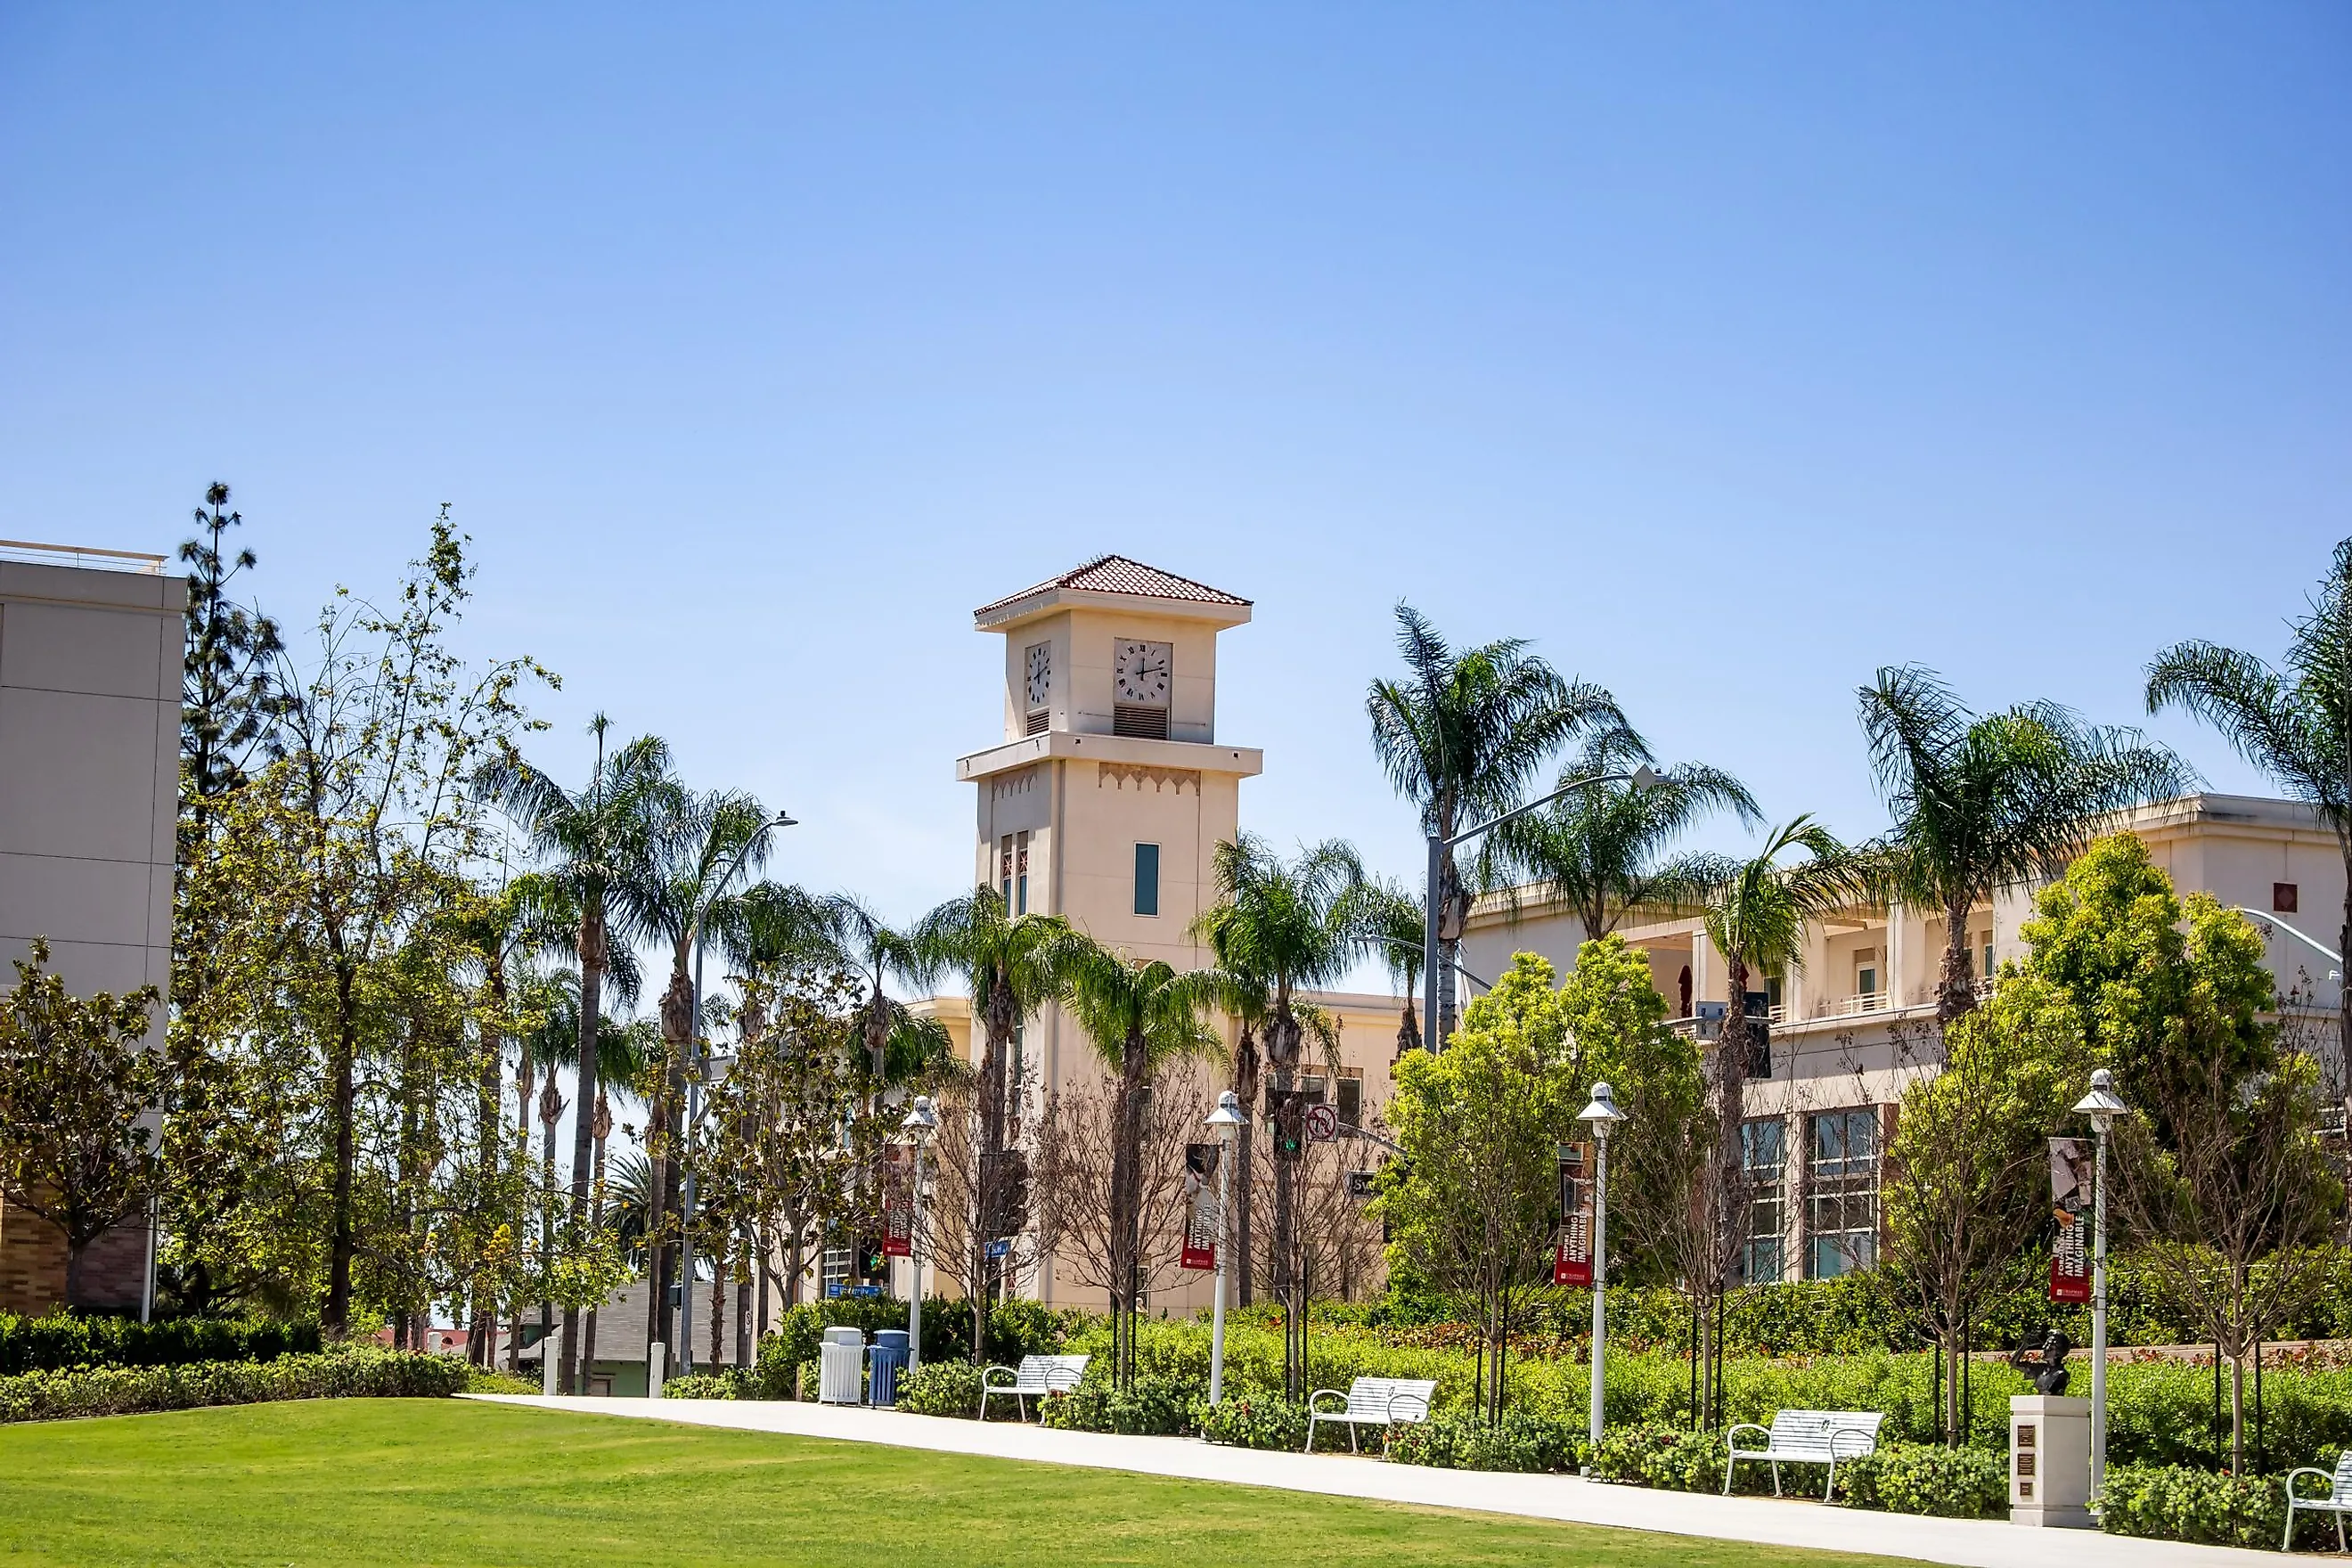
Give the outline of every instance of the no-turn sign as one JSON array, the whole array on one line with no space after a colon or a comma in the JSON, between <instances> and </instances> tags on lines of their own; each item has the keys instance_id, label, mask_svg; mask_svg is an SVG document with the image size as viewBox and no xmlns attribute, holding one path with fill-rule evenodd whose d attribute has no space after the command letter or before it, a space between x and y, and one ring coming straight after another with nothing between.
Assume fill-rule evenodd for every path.
<instances>
[{"instance_id":1,"label":"no-turn sign","mask_svg":"<svg viewBox=\"0 0 2352 1568\"><path fill-rule=\"evenodd\" d=\"M1308 1142L1333 1142L1338 1136L1339 1120L1336 1108L1327 1103L1317 1103L1307 1107L1305 1115L1305 1129Z\"/></svg>"}]
</instances>

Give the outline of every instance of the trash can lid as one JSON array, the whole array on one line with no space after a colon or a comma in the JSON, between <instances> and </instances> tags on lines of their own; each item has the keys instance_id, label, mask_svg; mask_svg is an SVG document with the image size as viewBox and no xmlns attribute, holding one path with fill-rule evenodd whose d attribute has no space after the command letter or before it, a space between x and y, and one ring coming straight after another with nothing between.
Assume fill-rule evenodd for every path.
<instances>
[{"instance_id":1,"label":"trash can lid","mask_svg":"<svg viewBox=\"0 0 2352 1568\"><path fill-rule=\"evenodd\" d=\"M865 1342L863 1331L855 1327L832 1327L824 1330L824 1343L862 1346Z\"/></svg>"},{"instance_id":2,"label":"trash can lid","mask_svg":"<svg viewBox=\"0 0 2352 1568\"><path fill-rule=\"evenodd\" d=\"M904 1351L909 1346L909 1333L907 1330L877 1330L873 1338L876 1346Z\"/></svg>"}]
</instances>

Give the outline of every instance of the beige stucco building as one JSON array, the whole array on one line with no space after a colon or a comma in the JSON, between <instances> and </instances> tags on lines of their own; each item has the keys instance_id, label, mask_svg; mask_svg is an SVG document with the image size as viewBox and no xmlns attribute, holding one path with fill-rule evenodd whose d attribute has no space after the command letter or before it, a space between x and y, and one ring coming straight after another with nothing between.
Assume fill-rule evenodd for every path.
<instances>
[{"instance_id":1,"label":"beige stucco building","mask_svg":"<svg viewBox=\"0 0 2352 1568\"><path fill-rule=\"evenodd\" d=\"M0 542L0 984L14 984L13 962L25 958L35 937L48 940L51 967L76 994L168 987L177 809L181 671L186 584L156 556ZM0 1310L42 1311L64 1296L64 1240L47 1222L0 1204ZM98 1243L85 1266L82 1306L135 1310L144 1277L144 1235L120 1231ZM152 1033L160 1042L164 1014L158 1008Z\"/></svg>"},{"instance_id":2,"label":"beige stucco building","mask_svg":"<svg viewBox=\"0 0 2352 1568\"><path fill-rule=\"evenodd\" d=\"M1752 1276L1801 1278L1840 1273L1875 1259L1881 1158L1903 1087L1930 1068L1936 988L1946 942L1944 917L1894 905L1858 907L1807 931L1802 963L1781 975L1758 978L1770 1026L1770 1073L1748 1083L1746 1152L1763 1186L1749 1257ZM2340 967L2294 934L2298 931L2332 948L2346 887L2338 842L2307 805L2270 799L2200 793L2122 814L2113 826L2139 836L2184 895L2198 890L2252 913L2267 934L2267 961L2277 982L2329 1021L2318 1036L2332 1047L2335 1011L2341 1004ZM1693 916L1647 920L1637 910L1617 931L1649 955L1654 983L1685 1031L1703 1032L1707 1003L1729 1006L1726 966ZM1565 975L1586 935L1580 921L1523 890L1517 917L1506 898L1482 900L1465 927L1461 963L1490 980L1520 951L1543 954ZM2020 926L2031 914L2032 889L2016 889L1970 912L1966 942L1979 978L2022 952Z\"/></svg>"}]
</instances>

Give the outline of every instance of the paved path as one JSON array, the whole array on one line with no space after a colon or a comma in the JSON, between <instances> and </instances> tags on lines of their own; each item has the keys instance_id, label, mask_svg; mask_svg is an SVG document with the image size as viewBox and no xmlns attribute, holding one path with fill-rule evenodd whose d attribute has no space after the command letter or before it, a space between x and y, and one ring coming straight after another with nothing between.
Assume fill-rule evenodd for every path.
<instances>
[{"instance_id":1,"label":"paved path","mask_svg":"<svg viewBox=\"0 0 2352 1568\"><path fill-rule=\"evenodd\" d=\"M1092 1468L1802 1548L1873 1553L1973 1568L2168 1568L2284 1562L2275 1554L2108 1536L2095 1531L2031 1529L1998 1522L1932 1519L1823 1506L1816 1502L1679 1493L1593 1483L1574 1478L1436 1469L1349 1457L1249 1451L1184 1439L1109 1436L801 1403L473 1395L487 1402Z\"/></svg>"}]
</instances>

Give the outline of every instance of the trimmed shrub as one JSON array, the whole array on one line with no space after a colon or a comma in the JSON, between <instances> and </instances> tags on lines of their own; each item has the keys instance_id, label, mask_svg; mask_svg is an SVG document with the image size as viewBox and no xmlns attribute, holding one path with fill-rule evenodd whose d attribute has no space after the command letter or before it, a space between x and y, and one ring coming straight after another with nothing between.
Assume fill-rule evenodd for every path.
<instances>
[{"instance_id":1,"label":"trimmed shrub","mask_svg":"<svg viewBox=\"0 0 2352 1568\"><path fill-rule=\"evenodd\" d=\"M1393 1462L1451 1468L1535 1473L1565 1471L1575 1467L1582 1446L1581 1434L1563 1423L1527 1413L1507 1410L1493 1423L1469 1412L1435 1415L1423 1422L1397 1424L1388 1429L1387 1456ZM1335 1429L1329 1436L1344 1441Z\"/></svg>"},{"instance_id":2,"label":"trimmed shrub","mask_svg":"<svg viewBox=\"0 0 2352 1568\"><path fill-rule=\"evenodd\" d=\"M475 1394L521 1394L537 1395L543 1391L539 1382L499 1370L478 1368L468 1366L465 1392Z\"/></svg>"},{"instance_id":3,"label":"trimmed shrub","mask_svg":"<svg viewBox=\"0 0 2352 1568\"><path fill-rule=\"evenodd\" d=\"M1304 1406L1262 1392L1227 1395L1214 1407L1203 1405L1197 1419L1201 1436L1213 1443L1255 1449L1300 1451L1305 1445L1307 1419Z\"/></svg>"},{"instance_id":4,"label":"trimmed shrub","mask_svg":"<svg viewBox=\"0 0 2352 1568\"><path fill-rule=\"evenodd\" d=\"M2227 1405L2222 1405L2224 1425L2216 1429L2213 1414L2213 1372L2210 1360L2204 1364L2163 1361L2116 1365L2108 1373L2110 1462L2219 1470L2226 1462ZM2250 1469L2284 1471L2300 1464L2332 1469L2340 1453L2352 1447L2352 1370L2305 1371L2270 1367L2263 1373L2262 1420L2257 1429L2250 1375L2246 1408L2246 1439ZM2077 1394L2087 1392L2087 1371L2069 1389Z\"/></svg>"},{"instance_id":5,"label":"trimmed shrub","mask_svg":"<svg viewBox=\"0 0 2352 1568\"><path fill-rule=\"evenodd\" d=\"M971 1418L979 1414L983 1372L968 1362L925 1363L898 1380L897 1409L920 1415ZM1006 1415L1018 1414L1008 1401Z\"/></svg>"},{"instance_id":6,"label":"trimmed shrub","mask_svg":"<svg viewBox=\"0 0 2352 1568\"><path fill-rule=\"evenodd\" d=\"M468 1368L456 1358L369 1349L345 1349L323 1353L286 1355L263 1363L207 1363L161 1368L120 1367L33 1373L0 1379L0 1422L20 1422L311 1398L358 1397L446 1397L466 1391Z\"/></svg>"},{"instance_id":7,"label":"trimmed shrub","mask_svg":"<svg viewBox=\"0 0 2352 1568\"><path fill-rule=\"evenodd\" d=\"M2266 1548L2280 1540L2285 1522L2284 1491L2279 1478L2256 1476L2242 1478L2179 1466L2118 1465L2109 1464L2099 1500L2101 1528L2110 1533L2210 1544Z\"/></svg>"},{"instance_id":8,"label":"trimmed shrub","mask_svg":"<svg viewBox=\"0 0 2352 1568\"><path fill-rule=\"evenodd\" d=\"M1613 1426L1605 1430L1591 1465L1597 1479L1687 1492L1715 1490L1720 1488L1726 1452L1721 1435L1686 1430L1653 1422L1624 1426Z\"/></svg>"},{"instance_id":9,"label":"trimmed shrub","mask_svg":"<svg viewBox=\"0 0 2352 1568\"><path fill-rule=\"evenodd\" d=\"M132 1318L87 1315L58 1310L38 1319L0 1313L0 1375L98 1366L165 1366L215 1362L262 1362L290 1354L317 1353L322 1346L316 1324L235 1320L176 1319L142 1324Z\"/></svg>"},{"instance_id":10,"label":"trimmed shrub","mask_svg":"<svg viewBox=\"0 0 2352 1568\"><path fill-rule=\"evenodd\" d=\"M1957 1518L1992 1518L2006 1511L2008 1478L2004 1458L1985 1448L1951 1448L1937 1444L1881 1443L1874 1453L1840 1463L1837 1473L1839 1489L1854 1507L1899 1512Z\"/></svg>"},{"instance_id":11,"label":"trimmed shrub","mask_svg":"<svg viewBox=\"0 0 2352 1568\"><path fill-rule=\"evenodd\" d=\"M729 1369L719 1373L689 1374L664 1381L661 1395L666 1399L715 1399L729 1400L759 1398L757 1373Z\"/></svg>"},{"instance_id":12,"label":"trimmed shrub","mask_svg":"<svg viewBox=\"0 0 2352 1568\"><path fill-rule=\"evenodd\" d=\"M1147 1373L1139 1375L1129 1389L1116 1389L1107 1379L1086 1378L1073 1391L1047 1395L1038 1408L1040 1425L1050 1428L1149 1436L1187 1435L1194 1429L1193 1409L1202 1395L1201 1386L1177 1377Z\"/></svg>"}]
</instances>

